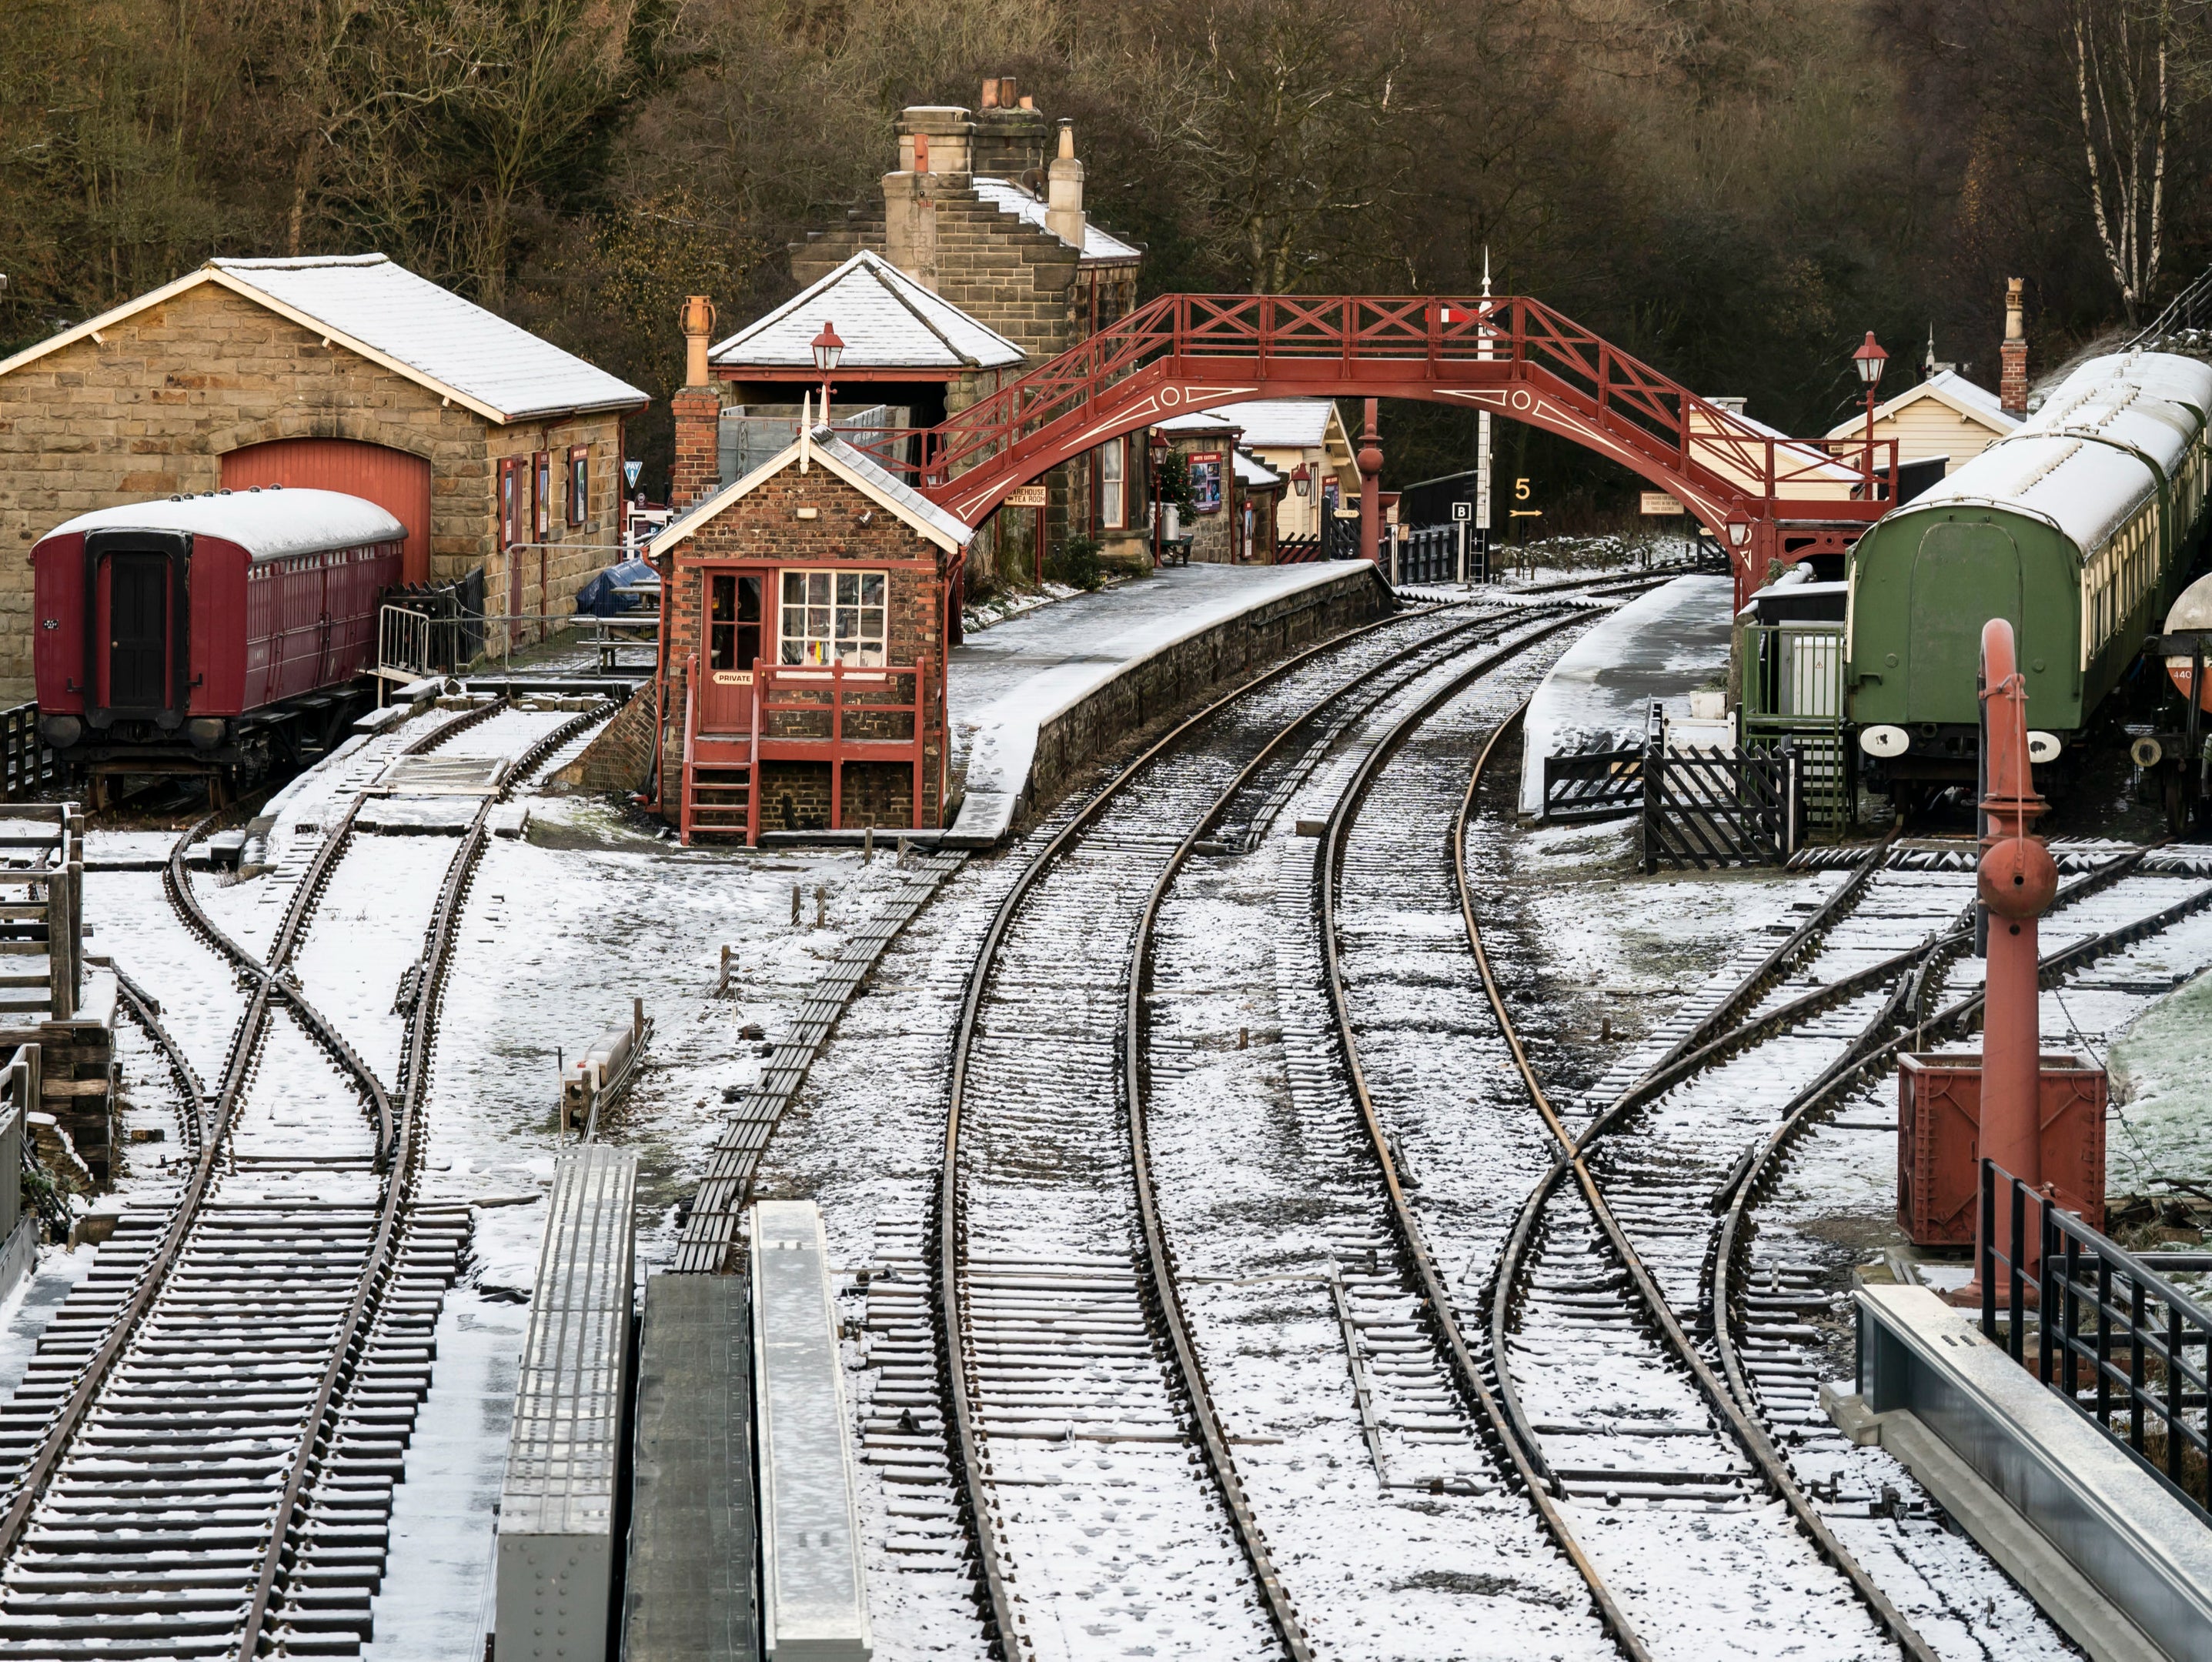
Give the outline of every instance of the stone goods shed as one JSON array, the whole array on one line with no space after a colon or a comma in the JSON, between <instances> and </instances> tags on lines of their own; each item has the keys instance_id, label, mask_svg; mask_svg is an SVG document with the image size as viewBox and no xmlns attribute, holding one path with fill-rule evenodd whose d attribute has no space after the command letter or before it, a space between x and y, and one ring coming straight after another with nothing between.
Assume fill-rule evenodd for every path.
<instances>
[{"instance_id":1,"label":"stone goods shed","mask_svg":"<svg viewBox=\"0 0 2212 1662\"><path fill-rule=\"evenodd\" d=\"M589 574L618 556L623 419L647 402L645 393L378 254L328 258L220 259L0 361L0 548L28 549L53 525L84 511L162 495L273 483L340 489L379 502L407 527L404 572L408 581L447 581L483 567L489 614L558 613ZM0 679L30 675L28 563L0 560Z\"/></svg>"}]
</instances>

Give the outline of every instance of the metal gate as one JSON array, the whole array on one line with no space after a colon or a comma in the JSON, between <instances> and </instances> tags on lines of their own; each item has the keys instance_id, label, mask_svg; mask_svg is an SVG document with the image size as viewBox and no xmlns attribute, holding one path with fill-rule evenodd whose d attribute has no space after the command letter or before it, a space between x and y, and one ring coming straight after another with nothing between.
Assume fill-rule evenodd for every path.
<instances>
[{"instance_id":1,"label":"metal gate","mask_svg":"<svg viewBox=\"0 0 2212 1662\"><path fill-rule=\"evenodd\" d=\"M1802 757L1790 744L1769 751L1735 753L1668 749L1656 743L1644 754L1643 846L1644 871L1654 872L1662 864L1680 870L1781 863L1796 852L1802 829Z\"/></svg>"}]
</instances>

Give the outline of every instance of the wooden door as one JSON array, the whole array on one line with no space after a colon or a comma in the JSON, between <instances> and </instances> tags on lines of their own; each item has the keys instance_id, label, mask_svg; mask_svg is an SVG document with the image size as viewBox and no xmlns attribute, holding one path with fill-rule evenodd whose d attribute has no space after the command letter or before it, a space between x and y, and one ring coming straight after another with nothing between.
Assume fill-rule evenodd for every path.
<instances>
[{"instance_id":1,"label":"wooden door","mask_svg":"<svg viewBox=\"0 0 2212 1662\"><path fill-rule=\"evenodd\" d=\"M764 569L708 569L704 575L704 648L700 685L700 731L714 733L750 731L756 664L763 658L765 600L771 573Z\"/></svg>"},{"instance_id":2,"label":"wooden door","mask_svg":"<svg viewBox=\"0 0 2212 1662\"><path fill-rule=\"evenodd\" d=\"M108 597L107 707L124 712L156 712L165 706L167 688L168 560L159 553L127 553L112 555L106 562Z\"/></svg>"},{"instance_id":3,"label":"wooden door","mask_svg":"<svg viewBox=\"0 0 2212 1662\"><path fill-rule=\"evenodd\" d=\"M413 583L430 580L431 469L426 459L387 447L354 440L313 438L275 440L228 452L221 460L221 484L230 490L270 485L312 488L341 492L371 500L392 513L405 528L400 581Z\"/></svg>"}]
</instances>

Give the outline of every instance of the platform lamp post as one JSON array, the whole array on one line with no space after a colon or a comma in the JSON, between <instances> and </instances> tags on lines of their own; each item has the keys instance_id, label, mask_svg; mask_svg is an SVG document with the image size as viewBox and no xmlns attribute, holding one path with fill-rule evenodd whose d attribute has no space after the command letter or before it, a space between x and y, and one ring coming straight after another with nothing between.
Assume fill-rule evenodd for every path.
<instances>
[{"instance_id":1,"label":"platform lamp post","mask_svg":"<svg viewBox=\"0 0 2212 1662\"><path fill-rule=\"evenodd\" d=\"M839 364L846 344L837 335L831 322L825 319L820 332L811 343L814 365L823 379L820 419L823 425L828 425L831 389L831 377Z\"/></svg>"},{"instance_id":2,"label":"platform lamp post","mask_svg":"<svg viewBox=\"0 0 2212 1662\"><path fill-rule=\"evenodd\" d=\"M1877 390L1885 371L1887 354L1878 343L1873 332L1869 331L1860 349L1853 355L1853 361L1863 388L1867 415L1865 468L1869 488L1874 482L1875 427Z\"/></svg>"},{"instance_id":3,"label":"platform lamp post","mask_svg":"<svg viewBox=\"0 0 2212 1662\"><path fill-rule=\"evenodd\" d=\"M1170 447L1167 439L1156 429L1146 429L1147 470L1152 500L1152 556L1155 570L1162 566L1164 510L1162 490L1162 472Z\"/></svg>"}]
</instances>

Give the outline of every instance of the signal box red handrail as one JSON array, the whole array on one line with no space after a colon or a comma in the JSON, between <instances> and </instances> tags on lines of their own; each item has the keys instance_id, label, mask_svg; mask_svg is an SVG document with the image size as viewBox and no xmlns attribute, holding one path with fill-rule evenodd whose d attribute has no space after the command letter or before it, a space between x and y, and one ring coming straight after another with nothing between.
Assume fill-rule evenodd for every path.
<instances>
[{"instance_id":1,"label":"signal box red handrail","mask_svg":"<svg viewBox=\"0 0 2212 1662\"><path fill-rule=\"evenodd\" d=\"M842 768L848 761L907 761L911 768L911 814L919 824L924 799L929 688L926 663L866 666L853 664L779 665L756 659L753 667L752 749L754 770L747 814L747 843L758 846L761 795L760 764L769 761L827 761L830 765L830 828L842 829ZM849 730L855 720L910 727L907 737L856 734ZM803 723L793 718L826 718L821 732L791 731ZM908 698L886 697L902 679L908 683Z\"/></svg>"}]
</instances>

